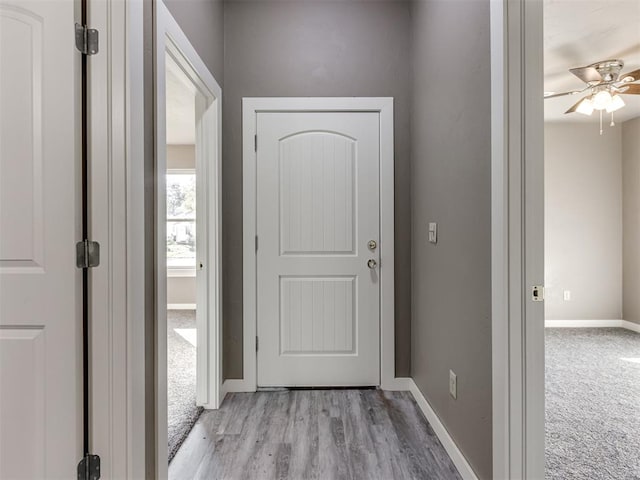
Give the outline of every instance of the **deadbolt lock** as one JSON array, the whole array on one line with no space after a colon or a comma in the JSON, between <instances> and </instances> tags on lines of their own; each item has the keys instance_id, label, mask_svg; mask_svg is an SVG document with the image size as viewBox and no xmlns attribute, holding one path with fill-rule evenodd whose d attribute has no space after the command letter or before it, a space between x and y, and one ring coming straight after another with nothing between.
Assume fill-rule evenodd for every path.
<instances>
[{"instance_id":1,"label":"deadbolt lock","mask_svg":"<svg viewBox=\"0 0 640 480\"><path fill-rule=\"evenodd\" d=\"M377 242L374 240L370 240L368 243L368 248L373 251L374 250L377 248Z\"/></svg>"}]
</instances>

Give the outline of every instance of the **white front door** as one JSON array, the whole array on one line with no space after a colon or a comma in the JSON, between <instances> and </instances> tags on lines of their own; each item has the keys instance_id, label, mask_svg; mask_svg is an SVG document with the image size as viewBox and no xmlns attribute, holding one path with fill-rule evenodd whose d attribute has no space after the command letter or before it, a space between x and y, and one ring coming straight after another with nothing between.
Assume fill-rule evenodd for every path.
<instances>
[{"instance_id":1,"label":"white front door","mask_svg":"<svg viewBox=\"0 0 640 480\"><path fill-rule=\"evenodd\" d=\"M75 267L75 243L81 239L80 218L79 99L79 57L74 40L75 2L58 0L0 0L0 479L68 479L76 477L76 466L82 455L82 372L81 271Z\"/></svg>"},{"instance_id":2,"label":"white front door","mask_svg":"<svg viewBox=\"0 0 640 480\"><path fill-rule=\"evenodd\" d=\"M379 112L280 112L257 114L257 327L259 346L257 360L258 386L325 386L380 385L379 341L380 337L379 243L380 239L379 203L380 132Z\"/></svg>"}]
</instances>

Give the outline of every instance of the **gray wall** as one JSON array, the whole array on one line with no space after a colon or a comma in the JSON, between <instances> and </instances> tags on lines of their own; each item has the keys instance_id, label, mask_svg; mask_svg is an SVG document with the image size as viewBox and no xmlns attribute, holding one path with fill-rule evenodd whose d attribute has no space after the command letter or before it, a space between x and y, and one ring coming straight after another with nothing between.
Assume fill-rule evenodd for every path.
<instances>
[{"instance_id":1,"label":"gray wall","mask_svg":"<svg viewBox=\"0 0 640 480\"><path fill-rule=\"evenodd\" d=\"M223 11L224 7L223 0L162 0L165 4L213 75L219 85L223 86L224 48L224 16Z\"/></svg>"},{"instance_id":2,"label":"gray wall","mask_svg":"<svg viewBox=\"0 0 640 480\"><path fill-rule=\"evenodd\" d=\"M431 1L416 1L413 9L414 59L412 135L412 307L412 377L481 479L492 479L491 314L491 140L489 0ZM438 222L439 238L437 245L427 243L427 222ZM455 401L448 393L449 368L457 374L458 397Z\"/></svg>"},{"instance_id":3,"label":"gray wall","mask_svg":"<svg viewBox=\"0 0 640 480\"><path fill-rule=\"evenodd\" d=\"M623 194L623 319L636 323L640 323L640 118L625 122L622 127Z\"/></svg>"},{"instance_id":4,"label":"gray wall","mask_svg":"<svg viewBox=\"0 0 640 480\"><path fill-rule=\"evenodd\" d=\"M318 2L235 1L225 3L225 52L223 108L223 124L224 312L224 378L242 378L242 202L241 97L300 96L391 96L395 98L396 270L396 370L398 375L408 376L410 361L410 179L409 155L410 63L410 4L401 1L385 2L332 1Z\"/></svg>"},{"instance_id":5,"label":"gray wall","mask_svg":"<svg viewBox=\"0 0 640 480\"><path fill-rule=\"evenodd\" d=\"M584 123L549 123L545 125L545 318L555 320L618 319L622 318L622 178L621 127L606 128L601 136L596 122ZM571 291L571 300L565 302L563 295L565 290Z\"/></svg>"}]
</instances>

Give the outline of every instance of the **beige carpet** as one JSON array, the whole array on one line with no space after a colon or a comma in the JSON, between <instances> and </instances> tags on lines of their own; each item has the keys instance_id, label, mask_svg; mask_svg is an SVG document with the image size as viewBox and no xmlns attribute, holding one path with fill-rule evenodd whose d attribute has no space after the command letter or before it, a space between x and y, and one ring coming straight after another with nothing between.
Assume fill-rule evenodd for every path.
<instances>
[{"instance_id":1,"label":"beige carpet","mask_svg":"<svg viewBox=\"0 0 640 480\"><path fill-rule=\"evenodd\" d=\"M196 422L202 411L202 407L196 407L196 352L195 341L196 319L194 310L169 310L167 317L168 383L168 461L171 461Z\"/></svg>"},{"instance_id":2,"label":"beige carpet","mask_svg":"<svg viewBox=\"0 0 640 480\"><path fill-rule=\"evenodd\" d=\"M589 328L585 329L546 329L546 478L556 480L640 480L640 334L619 328Z\"/></svg>"}]
</instances>

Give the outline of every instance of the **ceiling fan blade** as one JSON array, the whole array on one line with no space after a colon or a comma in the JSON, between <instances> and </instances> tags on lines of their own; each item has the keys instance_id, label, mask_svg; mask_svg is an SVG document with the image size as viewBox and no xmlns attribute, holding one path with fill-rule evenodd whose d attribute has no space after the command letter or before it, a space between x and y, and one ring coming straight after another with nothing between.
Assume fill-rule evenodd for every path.
<instances>
[{"instance_id":1,"label":"ceiling fan blade","mask_svg":"<svg viewBox=\"0 0 640 480\"><path fill-rule=\"evenodd\" d=\"M575 104L564 113L566 114L572 113L576 112L579 106L587 97L585 97L581 99Z\"/></svg>"},{"instance_id":2,"label":"ceiling fan blade","mask_svg":"<svg viewBox=\"0 0 640 480\"><path fill-rule=\"evenodd\" d=\"M576 91L571 91L558 93L554 93L548 94L544 96L544 99L552 98L569 95L573 95L578 94L583 92L585 90L574 90Z\"/></svg>"},{"instance_id":3,"label":"ceiling fan blade","mask_svg":"<svg viewBox=\"0 0 640 480\"><path fill-rule=\"evenodd\" d=\"M640 80L640 69L637 70L622 74L620 74L617 81L623 84L626 83L635 82L639 80ZM630 80L625 80L628 78Z\"/></svg>"},{"instance_id":4,"label":"ceiling fan blade","mask_svg":"<svg viewBox=\"0 0 640 480\"><path fill-rule=\"evenodd\" d=\"M628 84L621 87L625 91L619 92L624 95L630 94L633 95L640 95L640 84Z\"/></svg>"},{"instance_id":5,"label":"ceiling fan blade","mask_svg":"<svg viewBox=\"0 0 640 480\"><path fill-rule=\"evenodd\" d=\"M573 68L569 70L569 71L584 82L588 84L601 82L603 79L597 69L591 66L586 67Z\"/></svg>"}]
</instances>

